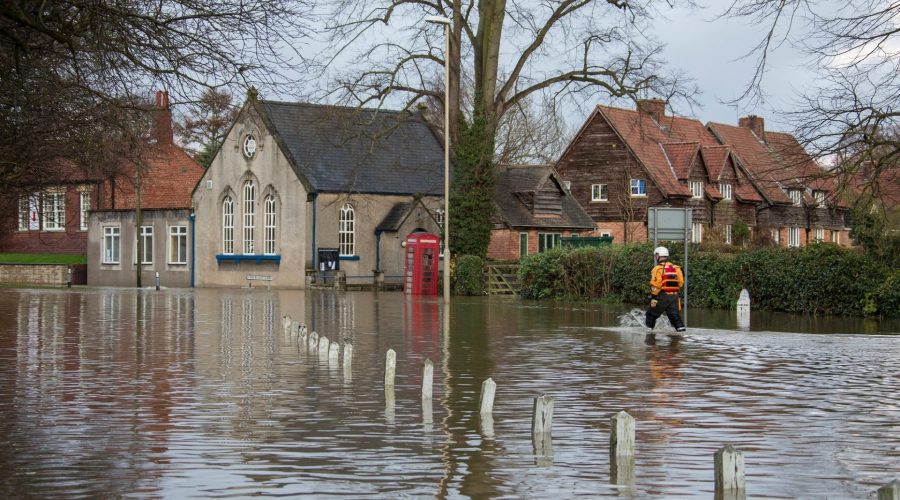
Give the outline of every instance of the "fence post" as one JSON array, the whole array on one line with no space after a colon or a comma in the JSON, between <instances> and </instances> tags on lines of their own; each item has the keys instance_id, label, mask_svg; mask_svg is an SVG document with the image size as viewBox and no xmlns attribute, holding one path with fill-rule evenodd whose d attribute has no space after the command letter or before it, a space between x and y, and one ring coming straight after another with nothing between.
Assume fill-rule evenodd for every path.
<instances>
[{"instance_id":1,"label":"fence post","mask_svg":"<svg viewBox=\"0 0 900 500\"><path fill-rule=\"evenodd\" d=\"M426 359L423 365L422 388L422 400L431 400L433 393L433 363L430 359Z\"/></svg>"},{"instance_id":2,"label":"fence post","mask_svg":"<svg viewBox=\"0 0 900 500\"><path fill-rule=\"evenodd\" d=\"M533 435L545 434L549 435L551 432L553 413L553 398L543 393L541 396L535 398L533 408L532 431Z\"/></svg>"},{"instance_id":3,"label":"fence post","mask_svg":"<svg viewBox=\"0 0 900 500\"><path fill-rule=\"evenodd\" d=\"M289 315L284 315L282 321L283 333L285 336L289 335L290 330L292 322L291 316Z\"/></svg>"},{"instance_id":4,"label":"fence post","mask_svg":"<svg viewBox=\"0 0 900 500\"><path fill-rule=\"evenodd\" d=\"M481 388L481 395L479 407L479 411L482 416L487 414L488 415L492 414L493 407L496 389L496 384L490 377L483 382Z\"/></svg>"},{"instance_id":5,"label":"fence post","mask_svg":"<svg viewBox=\"0 0 900 500\"><path fill-rule=\"evenodd\" d=\"M635 419L624 411L620 411L611 418L610 443L610 451L617 456L630 456L634 455L635 441Z\"/></svg>"},{"instance_id":6,"label":"fence post","mask_svg":"<svg viewBox=\"0 0 900 500\"><path fill-rule=\"evenodd\" d=\"M731 445L726 445L715 452L714 457L715 479L715 486L716 498L723 497L740 497L745 490L744 458L742 453Z\"/></svg>"},{"instance_id":7,"label":"fence post","mask_svg":"<svg viewBox=\"0 0 900 500\"><path fill-rule=\"evenodd\" d=\"M321 358L327 358L330 343L329 339L325 336L320 336L317 349L317 355Z\"/></svg>"},{"instance_id":8,"label":"fence post","mask_svg":"<svg viewBox=\"0 0 900 500\"><path fill-rule=\"evenodd\" d=\"M316 350L318 346L319 338L317 332L313 331L309 336L308 345L308 349Z\"/></svg>"},{"instance_id":9,"label":"fence post","mask_svg":"<svg viewBox=\"0 0 900 500\"><path fill-rule=\"evenodd\" d=\"M396 365L396 352L392 349L388 349L386 354L386 358L384 376L384 383L385 387L389 387L393 390L394 384Z\"/></svg>"},{"instance_id":10,"label":"fence post","mask_svg":"<svg viewBox=\"0 0 900 500\"><path fill-rule=\"evenodd\" d=\"M900 480L893 480L893 481L885 485L878 489L878 500L900 500Z\"/></svg>"}]
</instances>

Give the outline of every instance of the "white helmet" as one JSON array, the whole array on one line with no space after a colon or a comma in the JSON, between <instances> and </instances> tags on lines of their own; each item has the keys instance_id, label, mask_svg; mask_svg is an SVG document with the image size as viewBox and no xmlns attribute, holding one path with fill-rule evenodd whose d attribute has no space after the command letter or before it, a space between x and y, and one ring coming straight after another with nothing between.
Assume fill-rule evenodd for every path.
<instances>
[{"instance_id":1,"label":"white helmet","mask_svg":"<svg viewBox=\"0 0 900 500\"><path fill-rule=\"evenodd\" d=\"M654 251L654 259L658 259L660 256L668 258L669 257L669 253L668 248L660 246L662 247L657 247Z\"/></svg>"}]
</instances>

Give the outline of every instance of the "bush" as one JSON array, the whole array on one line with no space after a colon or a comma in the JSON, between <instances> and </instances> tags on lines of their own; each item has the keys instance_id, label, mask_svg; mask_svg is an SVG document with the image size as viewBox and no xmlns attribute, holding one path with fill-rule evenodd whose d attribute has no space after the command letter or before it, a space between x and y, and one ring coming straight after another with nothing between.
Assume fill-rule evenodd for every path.
<instances>
[{"instance_id":1,"label":"bush","mask_svg":"<svg viewBox=\"0 0 900 500\"><path fill-rule=\"evenodd\" d=\"M557 248L549 251L528 256L521 260L518 272L518 279L520 286L520 293L523 297L533 299L541 299L561 295L559 290L562 276L562 269L561 258L567 251Z\"/></svg>"},{"instance_id":2,"label":"bush","mask_svg":"<svg viewBox=\"0 0 900 500\"><path fill-rule=\"evenodd\" d=\"M880 286L873 291L866 294L864 306L864 313L868 315L876 315L900 317L900 270L894 270L884 281Z\"/></svg>"},{"instance_id":3,"label":"bush","mask_svg":"<svg viewBox=\"0 0 900 500\"><path fill-rule=\"evenodd\" d=\"M486 286L484 274L484 262L481 257L473 255L463 255L457 259L454 278L451 282L453 286L453 293L456 295L484 295L486 292Z\"/></svg>"}]
</instances>

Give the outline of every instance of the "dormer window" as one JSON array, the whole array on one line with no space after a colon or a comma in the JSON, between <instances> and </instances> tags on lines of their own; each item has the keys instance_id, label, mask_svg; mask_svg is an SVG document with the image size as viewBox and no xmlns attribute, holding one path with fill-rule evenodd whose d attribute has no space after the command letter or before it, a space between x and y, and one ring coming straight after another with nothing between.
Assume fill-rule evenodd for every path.
<instances>
[{"instance_id":1,"label":"dormer window","mask_svg":"<svg viewBox=\"0 0 900 500\"><path fill-rule=\"evenodd\" d=\"M818 207L823 208L826 206L826 195L827 195L826 191L817 190L813 192L813 193L816 204Z\"/></svg>"},{"instance_id":2,"label":"dormer window","mask_svg":"<svg viewBox=\"0 0 900 500\"><path fill-rule=\"evenodd\" d=\"M793 205L796 206L801 206L802 196L802 191L799 189L789 189L788 194L790 198Z\"/></svg>"},{"instance_id":3,"label":"dormer window","mask_svg":"<svg viewBox=\"0 0 900 500\"><path fill-rule=\"evenodd\" d=\"M693 199L698 199L702 198L703 192L703 182L699 181L690 181L690 188Z\"/></svg>"},{"instance_id":4,"label":"dormer window","mask_svg":"<svg viewBox=\"0 0 900 500\"><path fill-rule=\"evenodd\" d=\"M729 201L733 199L733 188L732 184L728 183L719 183L719 190L723 197L723 200L729 200Z\"/></svg>"}]
</instances>

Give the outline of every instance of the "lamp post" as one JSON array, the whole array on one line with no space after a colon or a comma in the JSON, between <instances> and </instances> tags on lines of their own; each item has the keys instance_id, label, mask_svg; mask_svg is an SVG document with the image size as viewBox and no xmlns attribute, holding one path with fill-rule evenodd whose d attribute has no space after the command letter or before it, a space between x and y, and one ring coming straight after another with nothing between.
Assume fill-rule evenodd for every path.
<instances>
[{"instance_id":1,"label":"lamp post","mask_svg":"<svg viewBox=\"0 0 900 500\"><path fill-rule=\"evenodd\" d=\"M444 205L443 228L444 232L443 279L443 296L446 303L450 301L450 268L449 259L450 255L449 234L449 149L449 80L450 34L451 20L442 16L427 16L424 21L431 23L442 24L445 28L445 74L444 82L445 86L444 99Z\"/></svg>"}]
</instances>

